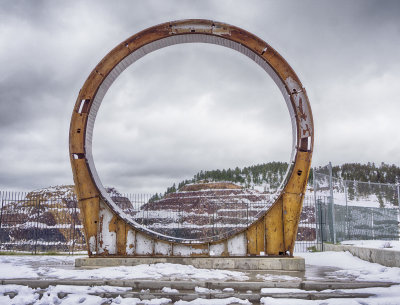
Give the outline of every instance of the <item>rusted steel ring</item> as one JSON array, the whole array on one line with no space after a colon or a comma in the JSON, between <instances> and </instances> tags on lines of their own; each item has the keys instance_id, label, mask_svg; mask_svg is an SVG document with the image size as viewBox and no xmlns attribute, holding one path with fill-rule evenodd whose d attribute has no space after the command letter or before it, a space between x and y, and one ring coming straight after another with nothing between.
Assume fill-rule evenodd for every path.
<instances>
[{"instance_id":1,"label":"rusted steel ring","mask_svg":"<svg viewBox=\"0 0 400 305\"><path fill-rule=\"evenodd\" d=\"M290 178L294 175L293 171L299 159L299 151L307 153L309 163L312 154L314 133L312 113L306 92L296 74L283 57L278 54L271 46L256 36L240 28L226 24L209 20L183 20L164 23L147 29L132 36L118 45L102 59L88 77L79 93L72 116L70 128L69 140L70 156L76 189L79 201L83 201L92 198L99 197L122 219L135 228L158 238L176 242L191 243L196 241L177 238L160 234L149 229L134 221L118 207L106 191L101 182L95 167L92 154L92 137L96 114L107 91L117 77L130 65L147 54L164 47L176 44L201 42L215 44L233 49L249 57L267 72L280 89L286 102L291 117L293 140L289 167L285 179L276 195L276 200L286 191ZM306 169L308 177L309 164Z\"/></svg>"}]
</instances>

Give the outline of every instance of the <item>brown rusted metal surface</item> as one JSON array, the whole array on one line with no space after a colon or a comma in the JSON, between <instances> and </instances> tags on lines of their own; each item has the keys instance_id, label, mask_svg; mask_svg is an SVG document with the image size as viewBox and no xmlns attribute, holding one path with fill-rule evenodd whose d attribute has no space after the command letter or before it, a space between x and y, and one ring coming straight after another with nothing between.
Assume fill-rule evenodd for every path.
<instances>
[{"instance_id":1,"label":"brown rusted metal surface","mask_svg":"<svg viewBox=\"0 0 400 305\"><path fill-rule=\"evenodd\" d=\"M312 113L306 92L296 74L286 61L268 44L251 33L234 26L209 20L183 20L161 24L147 29L132 36L121 43L105 56L90 74L79 93L71 119L69 138L70 157L78 199L84 216L84 224L89 256L102 255L110 256L133 255L198 256L210 255L223 256L246 255L259 255L264 252L268 255L292 255L295 241L301 208L310 168L314 136ZM271 208L255 222L243 231L216 241L198 240L183 240L153 232L136 223L119 209L105 191L94 167L91 146L93 127L97 111L105 94L112 83L125 68L141 57L155 50L171 45L186 42L201 42L217 44L237 50L255 61L271 76L282 92L291 115L293 134L292 164L285 185Z\"/></svg>"}]
</instances>

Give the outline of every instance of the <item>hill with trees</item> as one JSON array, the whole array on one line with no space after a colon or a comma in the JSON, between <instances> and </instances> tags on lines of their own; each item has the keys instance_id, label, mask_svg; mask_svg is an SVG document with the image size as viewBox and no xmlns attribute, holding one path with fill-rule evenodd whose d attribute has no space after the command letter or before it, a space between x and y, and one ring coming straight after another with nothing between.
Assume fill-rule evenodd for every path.
<instances>
[{"instance_id":1,"label":"hill with trees","mask_svg":"<svg viewBox=\"0 0 400 305\"><path fill-rule=\"evenodd\" d=\"M278 188L286 172L288 165L286 162L271 162L242 168L237 167L233 169L221 169L206 171L201 171L195 174L192 179L183 180L178 183L168 187L164 194L157 194L153 196L152 200L158 200L167 194L176 192L186 185L202 182L232 182L246 188L253 188L262 185L268 188L268 191L272 191ZM393 164L391 165L383 162L378 166L374 163L368 162L367 164L353 163L346 163L342 165L337 165L332 167L332 177L352 181L359 181L379 183L389 183L393 184L398 183L400 176L400 167ZM323 167L317 167L315 170L319 173L328 174L327 166ZM311 169L309 180L309 184L312 184L313 174L313 169Z\"/></svg>"}]
</instances>

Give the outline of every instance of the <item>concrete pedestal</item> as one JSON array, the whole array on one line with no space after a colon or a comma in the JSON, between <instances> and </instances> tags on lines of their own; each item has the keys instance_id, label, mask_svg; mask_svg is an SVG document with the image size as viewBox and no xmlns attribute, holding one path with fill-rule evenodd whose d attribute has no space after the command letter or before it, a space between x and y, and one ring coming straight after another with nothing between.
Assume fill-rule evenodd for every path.
<instances>
[{"instance_id":1,"label":"concrete pedestal","mask_svg":"<svg viewBox=\"0 0 400 305\"><path fill-rule=\"evenodd\" d=\"M176 264L191 265L197 268L216 269L258 270L296 271L305 271L305 260L301 257L281 257L283 258L277 257L131 257L127 258L117 257L96 257L94 258L77 258L75 261L75 267L96 267L119 266L133 266L141 264L169 263Z\"/></svg>"}]
</instances>

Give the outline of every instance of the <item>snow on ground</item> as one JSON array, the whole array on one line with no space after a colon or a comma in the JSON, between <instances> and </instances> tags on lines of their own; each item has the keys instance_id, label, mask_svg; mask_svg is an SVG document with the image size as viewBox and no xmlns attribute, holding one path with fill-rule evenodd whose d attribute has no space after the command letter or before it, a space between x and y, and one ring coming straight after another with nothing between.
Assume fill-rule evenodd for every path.
<instances>
[{"instance_id":1,"label":"snow on ground","mask_svg":"<svg viewBox=\"0 0 400 305\"><path fill-rule=\"evenodd\" d=\"M269 274L257 274L256 277L257 279L261 279L264 281L301 281L301 278L287 275Z\"/></svg>"},{"instance_id":2,"label":"snow on ground","mask_svg":"<svg viewBox=\"0 0 400 305\"><path fill-rule=\"evenodd\" d=\"M379 249L390 250L400 251L400 241L398 240L348 240L346 241L342 241L341 244L344 245L353 245L358 247L371 248Z\"/></svg>"},{"instance_id":3,"label":"snow on ground","mask_svg":"<svg viewBox=\"0 0 400 305\"><path fill-rule=\"evenodd\" d=\"M73 305L77 304L90 305L98 305L107 302L113 305L117 304L124 305L133 305L137 304L144 305L161 305L171 303L171 300L167 298L163 298L148 300L141 300L138 298L122 298L119 296L115 298L103 298L90 294L106 292L111 293L125 292L132 289L128 287L100 286L93 287L87 286L74 286L66 285L50 286L46 289L45 289L42 297L39 301L39 293L40 289L34 289L20 285L2 285L0 288L0 300L0 304L27 305L51 305L55 304L60 305ZM4 293L18 293L17 295L12 297L8 295L4 295ZM67 295L60 295L61 292L69 294Z\"/></svg>"},{"instance_id":4,"label":"snow on ground","mask_svg":"<svg viewBox=\"0 0 400 305\"><path fill-rule=\"evenodd\" d=\"M0 279L13 278L49 278L72 279L146 279L195 280L210 280L218 281L237 280L244 281L249 279L247 273L225 270L201 269L186 265L170 264L159 264L130 266L108 267L93 269L74 269L73 264L75 257L55 256L0 256ZM0 304L19 304L23 305L32 304L36 305L53 304L67 305L80 303L86 305L107 303L114 305L136 304L155 305L172 304L169 298L161 298L150 300L140 300L136 298L103 298L91 294L102 293L123 293L132 291L130 287L98 286L69 286L63 285L51 286L43 290L31 288L19 285L1 285L0 290ZM327 269L325 278L362 280L373 281L387 281L400 283L400 268L392 268L364 261L346 252L317 252L315 253L298 253L298 255L304 257L307 265L311 265L323 267L332 267L337 269ZM284 304L309 305L321 304L328 305L344 304L371 305L385 304L394 305L400 305L400 284L387 288L371 288L348 290L340 290L344 292L371 293L378 296L367 298L312 300L262 298L261 304L266 305ZM247 300L241 300L234 297L222 299L198 299L189 302L183 300L173 303L177 305L203 305L252 304ZM256 277L265 281L300 281L300 278L286 275L272 275L264 274ZM307 292L299 289L267 288L260 291L264 293L292 293ZM222 291L196 287L195 292L200 293L216 293ZM169 287L164 287L163 292L176 292ZM45 292L39 301L39 291ZM61 292L69 294L64 296Z\"/></svg>"},{"instance_id":5,"label":"snow on ground","mask_svg":"<svg viewBox=\"0 0 400 305\"><path fill-rule=\"evenodd\" d=\"M305 290L293 288L263 288L259 291L263 294L278 293L294 293L305 292ZM309 292L316 292L314 291L306 291Z\"/></svg>"},{"instance_id":6,"label":"snow on ground","mask_svg":"<svg viewBox=\"0 0 400 305\"><path fill-rule=\"evenodd\" d=\"M305 258L305 263L310 265L332 267L340 268L340 270L328 273L329 276L335 278L352 278L357 280L370 281L377 281L400 282L400 268L392 267L386 267L379 264L367 262L358 258L347 252L328 252L300 253L298 255Z\"/></svg>"},{"instance_id":7,"label":"snow on ground","mask_svg":"<svg viewBox=\"0 0 400 305\"><path fill-rule=\"evenodd\" d=\"M231 298L219 299L205 299L199 298L192 301L183 301L181 300L174 303L174 305L224 305L235 304L251 305L252 303L247 300L242 300L238 298L234 297L229 297Z\"/></svg>"},{"instance_id":8,"label":"snow on ground","mask_svg":"<svg viewBox=\"0 0 400 305\"><path fill-rule=\"evenodd\" d=\"M199 287L197 285L195 288L195 292L203 294L215 293L219 293L222 291L219 289L211 289L203 287Z\"/></svg>"},{"instance_id":9,"label":"snow on ground","mask_svg":"<svg viewBox=\"0 0 400 305\"><path fill-rule=\"evenodd\" d=\"M20 266L8 263L6 263L0 262L0 272L1 270L0 277L2 279L10 279L15 278L13 279L24 278L37 278L38 276L36 272L32 270L32 268L28 266Z\"/></svg>"},{"instance_id":10,"label":"snow on ground","mask_svg":"<svg viewBox=\"0 0 400 305\"><path fill-rule=\"evenodd\" d=\"M175 289L168 287L163 287L161 291L165 293L178 293L180 292L176 289Z\"/></svg>"},{"instance_id":11,"label":"snow on ground","mask_svg":"<svg viewBox=\"0 0 400 305\"><path fill-rule=\"evenodd\" d=\"M134 266L128 266L106 267L95 269L72 269L74 258L59 256L39 256L35 257L27 256L0 256L0 279L21 278L57 278L80 279L124 279L128 280L139 279L161 279L184 280L213 280L224 281L231 280L242 281L250 279L245 273L236 271L207 269L202 269L187 265L164 263L153 264L149 265L145 264ZM69 265L69 269L64 267Z\"/></svg>"},{"instance_id":12,"label":"snow on ground","mask_svg":"<svg viewBox=\"0 0 400 305\"><path fill-rule=\"evenodd\" d=\"M159 279L166 278L178 280L217 280L221 281L232 280L246 280L249 278L242 272L223 270L201 269L189 265L185 265L166 263L159 263L148 265L144 264L135 266L128 266L106 267L88 270L77 270L73 269L69 270L64 270L56 268L40 268L37 272L43 276L58 278L85 279L117 279L119 278L127 280L132 279Z\"/></svg>"},{"instance_id":13,"label":"snow on ground","mask_svg":"<svg viewBox=\"0 0 400 305\"><path fill-rule=\"evenodd\" d=\"M264 297L260 299L260 305L283 305L281 304L289 305L344 305L342 304L351 305L400 305L400 285L397 285L386 288L374 288L352 289L345 289L341 290L342 292L355 293L369 293L377 295L372 297L366 298L350 298L342 299L338 298L334 299L316 300L312 300L294 299L284 298L276 299L269 297Z\"/></svg>"}]
</instances>

